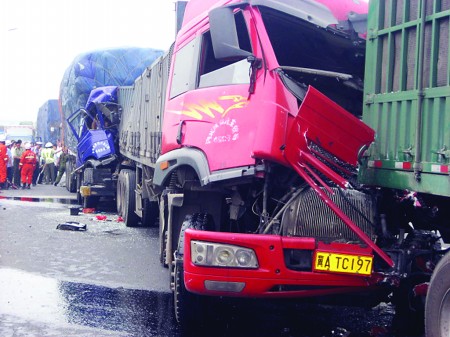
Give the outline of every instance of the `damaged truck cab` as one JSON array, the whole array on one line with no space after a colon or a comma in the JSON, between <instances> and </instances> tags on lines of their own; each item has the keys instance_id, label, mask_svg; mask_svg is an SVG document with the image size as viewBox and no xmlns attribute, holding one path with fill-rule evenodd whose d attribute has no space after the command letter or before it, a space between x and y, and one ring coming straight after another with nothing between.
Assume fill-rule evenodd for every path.
<instances>
[{"instance_id":1,"label":"damaged truck cab","mask_svg":"<svg viewBox=\"0 0 450 337\"><path fill-rule=\"evenodd\" d=\"M174 292L177 319L183 324L197 324L202 315L191 306L201 306L202 295L219 296L284 298L358 292L382 283L395 282L402 270L397 270L392 256L374 243L379 234L375 197L360 190L356 181L358 162L374 139L374 131L361 122L365 48L365 21L368 4L342 0L337 7L333 1L257 1L192 2L188 4L183 26L175 42L170 80L167 93L162 136L162 154L156 162L152 183L162 189L160 204L161 253L163 262L173 268L172 288Z\"/></svg>"},{"instance_id":2,"label":"damaged truck cab","mask_svg":"<svg viewBox=\"0 0 450 337\"><path fill-rule=\"evenodd\" d=\"M118 138L118 130L120 119L120 113L117 103L117 86L107 86L94 89L91 92L86 103L85 108L79 109L66 119L73 134L77 141L77 149L76 168L71 173L71 178L68 185L74 185L68 190L77 191L77 199L85 207L95 207L100 197L104 196L111 197L115 196L116 188L114 173L119 161Z\"/></svg>"},{"instance_id":3,"label":"damaged truck cab","mask_svg":"<svg viewBox=\"0 0 450 337\"><path fill-rule=\"evenodd\" d=\"M450 264L444 243L450 241L448 202L450 195L448 175L448 113L445 86L430 92L421 87L411 74L400 76L401 71L429 72L429 78L443 76L437 66L443 60L436 51L422 54L424 35L410 32L425 26L426 19L435 24L449 12L421 1L391 2L372 0L367 34L368 3L363 1L335 0L192 0L187 3L182 27L171 49L136 79L133 86L117 88L121 114L119 147L122 158L118 166L117 207L127 226L135 224L140 217L142 224L152 224L159 217L160 262L171 269L171 282L177 320L186 328L199 327L210 299L216 297L253 298L297 298L339 295L341 299L363 295L365 304L374 305L382 301L392 301L396 306L396 322L403 328L423 327L424 296L435 265L443 258L433 278L445 283L445 287L430 287L433 295L427 311L434 323L439 317L443 331L450 328L449 297L450 281L445 272ZM439 118L429 119L431 133L409 134L412 112L428 96L432 100L425 107L438 110ZM407 144L415 138L425 146L438 147L437 162L423 164ZM414 66L415 56L433 56L434 68ZM409 38L402 39L391 34L395 29L378 25L394 25L403 16L407 23L396 29ZM408 162L397 166L400 145ZM418 117L418 131L426 121ZM425 15L432 6L436 16Z\"/></svg>"}]
</instances>

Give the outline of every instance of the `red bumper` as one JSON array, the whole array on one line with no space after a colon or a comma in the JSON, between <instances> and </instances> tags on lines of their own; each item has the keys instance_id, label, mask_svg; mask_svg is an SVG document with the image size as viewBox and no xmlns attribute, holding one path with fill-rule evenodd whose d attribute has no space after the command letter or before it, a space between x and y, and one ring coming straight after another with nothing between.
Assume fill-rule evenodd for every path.
<instances>
[{"instance_id":1,"label":"red bumper","mask_svg":"<svg viewBox=\"0 0 450 337\"><path fill-rule=\"evenodd\" d=\"M266 235L208 232L189 229L185 234L184 271L185 286L191 292L199 294L218 296L279 298L288 297L306 297L336 294L366 290L373 287L379 279L379 275L363 276L311 271L298 271L287 268L284 257L284 249L308 250L313 253L318 248L332 252L343 254L347 253L363 255L372 255L371 248L363 248L358 245L340 244L329 244L319 243L313 238L284 237L273 235ZM191 260L191 240L196 240L241 246L255 250L258 261L258 269L247 269L208 267L194 265ZM208 289L204 284L211 283L221 284L228 282L238 283L243 289L239 291L221 291Z\"/></svg>"}]
</instances>

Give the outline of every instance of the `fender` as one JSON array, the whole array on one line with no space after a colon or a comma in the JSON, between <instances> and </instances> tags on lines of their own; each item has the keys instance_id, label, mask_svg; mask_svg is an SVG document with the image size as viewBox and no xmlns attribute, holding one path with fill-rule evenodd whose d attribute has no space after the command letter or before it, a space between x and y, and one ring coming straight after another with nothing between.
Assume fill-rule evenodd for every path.
<instances>
[{"instance_id":1,"label":"fender","mask_svg":"<svg viewBox=\"0 0 450 337\"><path fill-rule=\"evenodd\" d=\"M153 180L154 185L162 187L172 172L180 166L190 166L195 170L202 186L206 185L209 182L208 177L210 173L208 162L204 153L198 149L190 148L181 148L169 152L160 156L155 164L155 170Z\"/></svg>"},{"instance_id":2,"label":"fender","mask_svg":"<svg viewBox=\"0 0 450 337\"><path fill-rule=\"evenodd\" d=\"M183 166L189 166L193 168L199 178L201 186L209 185L209 183L246 176L251 176L255 174L257 170L257 166L251 166L239 167L212 172L210 171L208 162L205 154L201 150L197 149L185 147L171 151L159 157L155 165L155 170L153 180L153 184L162 188L172 172L177 168Z\"/></svg>"}]
</instances>

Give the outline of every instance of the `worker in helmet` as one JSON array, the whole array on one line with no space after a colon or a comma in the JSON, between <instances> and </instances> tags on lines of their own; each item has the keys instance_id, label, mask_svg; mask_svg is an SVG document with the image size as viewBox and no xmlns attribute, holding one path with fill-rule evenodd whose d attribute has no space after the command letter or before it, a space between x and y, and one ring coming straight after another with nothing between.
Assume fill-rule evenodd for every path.
<instances>
[{"instance_id":1,"label":"worker in helmet","mask_svg":"<svg viewBox=\"0 0 450 337\"><path fill-rule=\"evenodd\" d=\"M41 151L41 156L40 160L44 166L44 179L43 183L46 184L53 184L55 180L56 176L55 171L55 150L53 149L53 145L50 141L45 144L45 148Z\"/></svg>"},{"instance_id":2,"label":"worker in helmet","mask_svg":"<svg viewBox=\"0 0 450 337\"><path fill-rule=\"evenodd\" d=\"M21 175L22 189L30 189L32 182L33 175L36 165L37 161L37 157L35 153L31 149L31 144L26 142L25 147L25 152L22 154L19 165L20 165Z\"/></svg>"}]
</instances>

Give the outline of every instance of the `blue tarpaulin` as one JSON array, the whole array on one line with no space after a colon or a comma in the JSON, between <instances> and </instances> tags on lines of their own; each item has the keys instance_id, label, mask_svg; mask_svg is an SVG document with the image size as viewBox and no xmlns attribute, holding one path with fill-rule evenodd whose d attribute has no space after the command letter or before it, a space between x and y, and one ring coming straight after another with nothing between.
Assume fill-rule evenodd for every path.
<instances>
[{"instance_id":1,"label":"blue tarpaulin","mask_svg":"<svg viewBox=\"0 0 450 337\"><path fill-rule=\"evenodd\" d=\"M61 118L58 105L58 101L56 99L52 100L49 100L42 105L39 109L37 117L36 130L36 141L41 141L45 144L47 142L52 142L54 145L60 137Z\"/></svg>"},{"instance_id":2,"label":"blue tarpaulin","mask_svg":"<svg viewBox=\"0 0 450 337\"><path fill-rule=\"evenodd\" d=\"M142 74L146 67L150 66L157 58L163 54L163 51L150 48L116 48L89 52L78 55L64 73L60 88L60 104L64 121L74 112L79 109L85 107L89 96L92 89L104 86L119 86L132 85L135 79ZM76 150L76 141L65 125L65 130L64 134L65 140L65 144L73 150Z\"/></svg>"}]
</instances>

